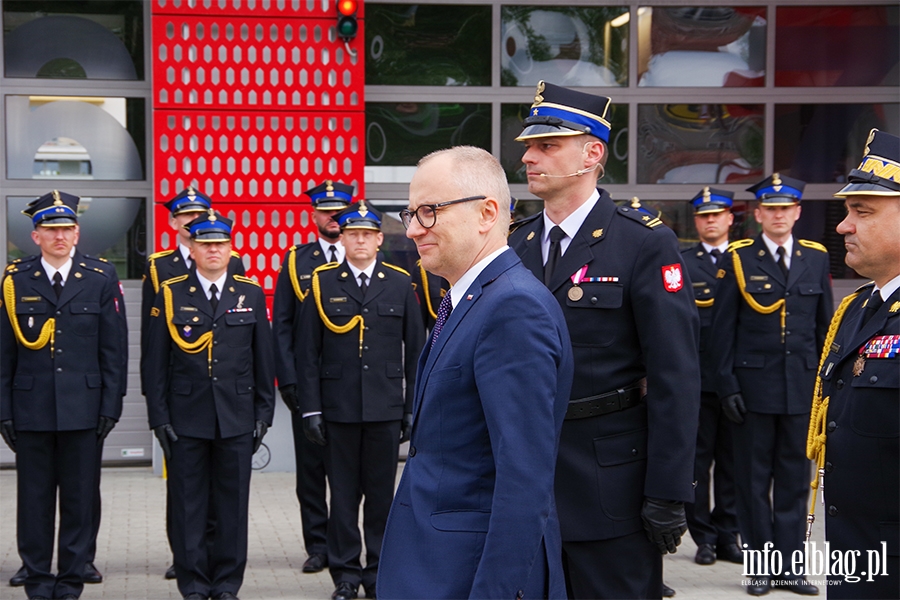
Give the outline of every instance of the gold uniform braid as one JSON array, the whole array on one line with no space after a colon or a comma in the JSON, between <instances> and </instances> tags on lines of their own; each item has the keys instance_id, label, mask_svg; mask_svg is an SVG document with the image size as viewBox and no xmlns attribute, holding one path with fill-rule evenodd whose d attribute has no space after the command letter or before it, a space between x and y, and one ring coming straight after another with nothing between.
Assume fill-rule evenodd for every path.
<instances>
[{"instance_id":1,"label":"gold uniform braid","mask_svg":"<svg viewBox=\"0 0 900 600\"><path fill-rule=\"evenodd\" d=\"M43 348L50 342L50 351L52 356L54 352L55 336L55 318L51 317L44 323L38 336L34 342L30 342L25 338L18 321L16 314L16 296L13 278L11 275L7 275L4 280L3 285L3 294L9 320L15 335L19 343L24 347L30 350L39 350Z\"/></svg>"},{"instance_id":2,"label":"gold uniform braid","mask_svg":"<svg viewBox=\"0 0 900 600\"><path fill-rule=\"evenodd\" d=\"M421 275L423 291L428 312L432 319L437 319L437 315L434 309L431 301L427 273L419 260L418 262L419 269Z\"/></svg>"},{"instance_id":3,"label":"gold uniform braid","mask_svg":"<svg viewBox=\"0 0 900 600\"><path fill-rule=\"evenodd\" d=\"M786 303L785 298L781 298L776 302L768 306L761 305L745 288L746 282L740 257L736 249L731 252L733 259L735 274L738 286L742 296L752 309L761 314L770 314L780 309L781 341L783 345L785 342L786 314Z\"/></svg>"},{"instance_id":4,"label":"gold uniform braid","mask_svg":"<svg viewBox=\"0 0 900 600\"><path fill-rule=\"evenodd\" d=\"M324 311L321 300L321 292L319 280L319 272L336 268L340 266L338 263L328 263L313 270L311 288L319 315L324 325L331 331L337 334L344 334L350 332L358 323L359 327L359 356L362 356L364 333L364 320L362 315L356 315L350 319L348 323L342 326L335 325L327 316Z\"/></svg>"},{"instance_id":5,"label":"gold uniform braid","mask_svg":"<svg viewBox=\"0 0 900 600\"><path fill-rule=\"evenodd\" d=\"M820 477L824 476L827 413L830 397L822 398L823 384L820 374L845 313L851 302L858 296L860 292L856 292L844 298L834 314L828 329L819 362L812 404L806 449L806 454L808 458L815 461L817 465L817 476L810 484L813 490L807 521L806 539L809 540L815 518L814 512L818 489L820 485Z\"/></svg>"},{"instance_id":6,"label":"gold uniform braid","mask_svg":"<svg viewBox=\"0 0 900 600\"><path fill-rule=\"evenodd\" d=\"M292 247L289 253L288 261L288 265L287 265L291 283L296 296L300 302L304 301L308 293L303 292L300 286L296 269L296 247Z\"/></svg>"},{"instance_id":7,"label":"gold uniform braid","mask_svg":"<svg viewBox=\"0 0 900 600\"><path fill-rule=\"evenodd\" d=\"M209 374L211 377L212 361L212 344L213 332L210 330L198 337L197 341L191 342L185 341L181 336L172 321L174 314L172 296L172 292L168 284L171 280L164 282L162 287L165 301L166 321L171 338L182 351L189 354L197 354L205 349L208 353L208 362Z\"/></svg>"}]
</instances>

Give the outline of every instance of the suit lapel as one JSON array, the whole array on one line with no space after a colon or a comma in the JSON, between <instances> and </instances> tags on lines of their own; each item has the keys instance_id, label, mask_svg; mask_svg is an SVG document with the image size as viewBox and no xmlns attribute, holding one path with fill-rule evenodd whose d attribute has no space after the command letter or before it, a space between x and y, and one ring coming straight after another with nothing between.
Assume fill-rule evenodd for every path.
<instances>
[{"instance_id":1,"label":"suit lapel","mask_svg":"<svg viewBox=\"0 0 900 600\"><path fill-rule=\"evenodd\" d=\"M206 296L206 290L204 290L196 275L196 271L191 270L187 281L189 284L187 294L191 306L195 307L201 312L214 319L214 315L211 304ZM175 304L177 300L172 299Z\"/></svg>"},{"instance_id":2,"label":"suit lapel","mask_svg":"<svg viewBox=\"0 0 900 600\"><path fill-rule=\"evenodd\" d=\"M386 272L386 268L381 263L381 261L377 261L364 298L364 304L367 304L371 302L380 294L385 290L385 279L390 276L390 272Z\"/></svg>"},{"instance_id":3,"label":"suit lapel","mask_svg":"<svg viewBox=\"0 0 900 600\"><path fill-rule=\"evenodd\" d=\"M606 196L601 194L594 208L590 211L565 252L561 257L549 286L551 292L555 291L583 266L590 263L594 257L592 246L604 239L608 231L610 223L617 206Z\"/></svg>"},{"instance_id":4,"label":"suit lapel","mask_svg":"<svg viewBox=\"0 0 900 600\"><path fill-rule=\"evenodd\" d=\"M238 304L239 296L233 284L231 276L227 277L220 294L219 302L214 316L214 320L217 320L229 310L233 308Z\"/></svg>"},{"instance_id":5,"label":"suit lapel","mask_svg":"<svg viewBox=\"0 0 900 600\"><path fill-rule=\"evenodd\" d=\"M806 254L801 248L796 238L794 240L793 258L792 258L786 286L789 288L795 284L807 270Z\"/></svg>"},{"instance_id":6,"label":"suit lapel","mask_svg":"<svg viewBox=\"0 0 900 600\"><path fill-rule=\"evenodd\" d=\"M699 252L695 252L695 259L698 263L698 268L703 272L715 278L718 270L718 266L712 262L712 258L706 251L702 244L698 244L697 248Z\"/></svg>"},{"instance_id":7,"label":"suit lapel","mask_svg":"<svg viewBox=\"0 0 900 600\"><path fill-rule=\"evenodd\" d=\"M541 281L543 281L543 260L541 246L541 238L543 234L543 217L541 216L532 223L529 228L530 230L525 239L524 248L521 257L523 264Z\"/></svg>"},{"instance_id":8,"label":"suit lapel","mask_svg":"<svg viewBox=\"0 0 900 600\"><path fill-rule=\"evenodd\" d=\"M770 253L760 234L756 239L753 249L757 258L759 269L767 274L776 281L777 281L786 287L787 283L781 270Z\"/></svg>"},{"instance_id":9,"label":"suit lapel","mask_svg":"<svg viewBox=\"0 0 900 600\"><path fill-rule=\"evenodd\" d=\"M847 355L854 355L858 353L860 348L870 339L885 328L886 322L891 315L890 310L891 306L900 299L900 288L889 297L868 321L860 327L859 322L864 313L864 307L861 307L860 314L856 316L857 321L853 326L852 331L857 332L850 339L850 343L847 347Z\"/></svg>"},{"instance_id":10,"label":"suit lapel","mask_svg":"<svg viewBox=\"0 0 900 600\"><path fill-rule=\"evenodd\" d=\"M57 307L60 307L71 301L83 288L83 274L79 265L73 261L73 263L60 296L57 302ZM45 275L44 279L47 279Z\"/></svg>"},{"instance_id":11,"label":"suit lapel","mask_svg":"<svg viewBox=\"0 0 900 600\"><path fill-rule=\"evenodd\" d=\"M360 305L364 304L364 298L357 280L354 276L346 261L337 268L338 274L337 278L340 284L341 290Z\"/></svg>"},{"instance_id":12,"label":"suit lapel","mask_svg":"<svg viewBox=\"0 0 900 600\"><path fill-rule=\"evenodd\" d=\"M31 282L33 290L41 295L53 305L56 306L60 305L54 290L47 274L44 270L42 264L39 260L31 275Z\"/></svg>"}]
</instances>

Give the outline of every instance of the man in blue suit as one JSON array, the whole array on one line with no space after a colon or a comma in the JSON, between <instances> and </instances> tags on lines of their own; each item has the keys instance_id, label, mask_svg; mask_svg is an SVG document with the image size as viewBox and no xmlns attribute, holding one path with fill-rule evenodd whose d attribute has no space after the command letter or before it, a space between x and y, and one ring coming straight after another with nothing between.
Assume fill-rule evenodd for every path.
<instances>
[{"instance_id":1,"label":"man in blue suit","mask_svg":"<svg viewBox=\"0 0 900 600\"><path fill-rule=\"evenodd\" d=\"M571 346L562 312L550 293L524 266L506 242L510 200L504 169L487 151L470 147L456 147L423 157L411 182L409 208L400 212L409 237L415 241L425 270L447 279L451 286L438 309L436 322L419 361L414 398L414 418L408 458L385 531L377 589L378 598L565 598L565 585L561 562L561 543L553 489L558 442L568 402L574 368Z\"/></svg>"}]
</instances>

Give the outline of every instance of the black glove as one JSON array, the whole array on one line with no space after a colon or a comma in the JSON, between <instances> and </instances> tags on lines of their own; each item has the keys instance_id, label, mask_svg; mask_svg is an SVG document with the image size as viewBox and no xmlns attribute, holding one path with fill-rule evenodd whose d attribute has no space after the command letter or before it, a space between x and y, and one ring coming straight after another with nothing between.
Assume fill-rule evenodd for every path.
<instances>
[{"instance_id":1,"label":"black glove","mask_svg":"<svg viewBox=\"0 0 900 600\"><path fill-rule=\"evenodd\" d=\"M727 396L721 399L722 408L725 415L729 420L737 424L742 424L744 420L743 414L747 412L743 398L740 393L736 393Z\"/></svg>"},{"instance_id":2,"label":"black glove","mask_svg":"<svg viewBox=\"0 0 900 600\"><path fill-rule=\"evenodd\" d=\"M325 425L321 413L303 418L303 428L307 439L312 442L318 445L325 446L327 442L325 434Z\"/></svg>"},{"instance_id":3,"label":"black glove","mask_svg":"<svg viewBox=\"0 0 900 600\"><path fill-rule=\"evenodd\" d=\"M294 384L289 384L279 388L282 399L291 413L298 413L300 409L299 400L297 393L297 386Z\"/></svg>"},{"instance_id":4,"label":"black glove","mask_svg":"<svg viewBox=\"0 0 900 600\"><path fill-rule=\"evenodd\" d=\"M98 437L97 444L98 446L102 445L104 441L116 424L116 420L100 415L96 432Z\"/></svg>"},{"instance_id":5,"label":"black glove","mask_svg":"<svg viewBox=\"0 0 900 600\"><path fill-rule=\"evenodd\" d=\"M404 413L401 424L400 437L400 444L410 440L413 422L413 417L412 413Z\"/></svg>"},{"instance_id":6,"label":"black glove","mask_svg":"<svg viewBox=\"0 0 900 600\"><path fill-rule=\"evenodd\" d=\"M656 545L661 554L675 553L677 547L681 542L681 538L687 529L685 510L683 502L658 499L646 497L644 501L641 513L645 531L649 540Z\"/></svg>"},{"instance_id":7,"label":"black glove","mask_svg":"<svg viewBox=\"0 0 900 600\"><path fill-rule=\"evenodd\" d=\"M165 424L154 428L153 431L158 440L163 451L164 456L167 460L171 460L171 442L177 442L179 438L170 424Z\"/></svg>"},{"instance_id":8,"label":"black glove","mask_svg":"<svg viewBox=\"0 0 900 600\"><path fill-rule=\"evenodd\" d=\"M255 454L261 446L263 438L266 434L268 429L268 425L263 421L257 420L255 425L254 438L253 453Z\"/></svg>"},{"instance_id":9,"label":"black glove","mask_svg":"<svg viewBox=\"0 0 900 600\"><path fill-rule=\"evenodd\" d=\"M12 451L16 453L16 434L13 420L0 421L0 434L5 442Z\"/></svg>"}]
</instances>

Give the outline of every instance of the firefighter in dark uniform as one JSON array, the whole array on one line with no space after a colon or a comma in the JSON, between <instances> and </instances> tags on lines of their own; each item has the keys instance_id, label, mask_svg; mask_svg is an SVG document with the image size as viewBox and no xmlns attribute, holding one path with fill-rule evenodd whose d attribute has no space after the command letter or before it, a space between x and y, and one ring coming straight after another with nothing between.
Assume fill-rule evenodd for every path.
<instances>
[{"instance_id":1,"label":"firefighter in dark uniform","mask_svg":"<svg viewBox=\"0 0 900 600\"><path fill-rule=\"evenodd\" d=\"M556 476L556 496L563 541L563 558L570 598L660 598L662 591L662 554L674 552L686 528L684 503L694 500L692 482L700 393L698 349L699 320L674 233L657 218L628 206L617 207L606 191L595 187L606 160L609 124L605 117L610 100L541 82L520 139L526 146L524 157L530 192L544 200L545 210L526 220L510 235L510 243L525 264L556 296L566 317L575 354L575 375L570 404L562 432Z\"/></svg>"},{"instance_id":2,"label":"firefighter in dark uniform","mask_svg":"<svg viewBox=\"0 0 900 600\"><path fill-rule=\"evenodd\" d=\"M29 598L78 598L82 592L85 567L91 558L93 511L102 443L122 414L122 340L116 302L118 291L110 277L93 266L71 260L72 249L78 237L76 212L79 198L55 190L31 203L23 213L31 217L35 228L32 237L42 253L8 266L3 282L3 309L0 327L0 434L15 453L18 476L18 549L26 570L25 591ZM51 574L57 493L59 497L58 574Z\"/></svg>"},{"instance_id":3,"label":"firefighter in dark uniform","mask_svg":"<svg viewBox=\"0 0 900 600\"><path fill-rule=\"evenodd\" d=\"M265 296L256 281L228 272L231 252L231 221L210 210L190 223L191 255L197 266L191 272L163 282L150 316L146 387L149 424L160 443L167 460L171 511L170 542L173 550L179 591L186 598L235 598L242 582L247 559L248 502L252 457L271 423L274 411L274 379L271 329L268 322ZM210 540L207 534L207 519L210 506L215 505L216 527Z\"/></svg>"},{"instance_id":4,"label":"firefighter in dark uniform","mask_svg":"<svg viewBox=\"0 0 900 600\"><path fill-rule=\"evenodd\" d=\"M177 243L175 248L155 253L149 256L142 281L141 332L141 384L142 394L146 394L145 377L145 363L148 353L150 313L162 282L172 278L187 274L193 267L190 251L191 243L190 235L185 226L211 208L211 198L189 186L189 187L164 204L170 212L169 224L175 235ZM245 271L239 254L233 250L228 272L235 274L244 275ZM166 579L176 579L174 564L167 569L165 575ZM210 533L215 527L215 517L211 513L209 527ZM166 516L167 528L171 518L167 507Z\"/></svg>"},{"instance_id":5,"label":"firefighter in dark uniform","mask_svg":"<svg viewBox=\"0 0 900 600\"><path fill-rule=\"evenodd\" d=\"M816 460L824 481L825 536L832 552L857 552L856 582L846 580L840 575L829 575L828 598L900 598L900 458L900 383L900 178L900 137L872 129L861 165L849 173L848 183L836 196L845 199L848 215L836 228L845 237L846 263L860 275L874 279L843 300L833 317L820 362L808 442L809 457Z\"/></svg>"},{"instance_id":6,"label":"firefighter in dark uniform","mask_svg":"<svg viewBox=\"0 0 900 600\"><path fill-rule=\"evenodd\" d=\"M449 289L449 283L443 278L427 272L421 264L421 260L417 260L415 269L411 275L414 288L419 305L423 321L426 331L432 328L437 318L437 310L441 301Z\"/></svg>"},{"instance_id":7,"label":"firefighter in dark uniform","mask_svg":"<svg viewBox=\"0 0 900 600\"><path fill-rule=\"evenodd\" d=\"M687 526L697 547L695 562L702 565L714 564L717 558L741 564L743 557L737 538L738 530L734 481L732 423L725 416L715 390L715 365L709 352L710 338L715 334L711 329L711 325L717 280L718 262L727 249L729 230L735 220L732 213L733 193L705 186L691 201L694 211L694 222L700 241L694 246L681 252L692 282L695 301L700 317L701 403L694 476L697 483L694 502L686 504ZM710 469L714 465L714 509L710 507Z\"/></svg>"},{"instance_id":8,"label":"firefighter in dark uniform","mask_svg":"<svg viewBox=\"0 0 900 600\"><path fill-rule=\"evenodd\" d=\"M353 186L329 180L305 192L314 208L312 216L318 230L318 240L299 246L292 246L285 255L278 277L273 304L273 330L276 346L276 373L282 398L292 414L292 425L296 464L296 493L299 502L304 543L308 556L302 567L303 573L317 573L327 567L327 530L328 508L326 497L326 479L323 448L307 439L304 433L297 388L296 357L294 342L294 328L300 314L302 303L308 296L313 270L329 262L343 263L345 252L340 240L340 225L331 217L338 211L345 209L352 200Z\"/></svg>"},{"instance_id":9,"label":"firefighter in dark uniform","mask_svg":"<svg viewBox=\"0 0 900 600\"><path fill-rule=\"evenodd\" d=\"M381 544L394 490L399 443L408 439L412 418L412 406L417 358L424 342L424 330L408 272L380 260L376 255L383 240L380 214L362 200L335 216L341 227L347 260L319 267L312 274L311 295L304 302L296 331L298 389L305 431L310 440L325 447L325 462L331 494L330 514L327 528L329 569L336 588L331 598L342 600L356 597L361 583L368 597L374 597ZM366 567L360 566L361 542L358 524L360 497L364 497L363 525L366 550Z\"/></svg>"},{"instance_id":10,"label":"firefighter in dark uniform","mask_svg":"<svg viewBox=\"0 0 900 600\"><path fill-rule=\"evenodd\" d=\"M828 253L820 243L793 238L792 229L801 212L803 182L777 173L748 189L760 200L754 214L763 231L757 238L733 242L720 262L712 326L715 333L709 346L716 361L716 387L725 415L734 422L735 476L739 529L746 549L764 551L766 543L772 543L785 562L802 547L810 466L804 449L817 361L833 310ZM789 568L775 576L772 563L767 570L749 574L748 594L763 595L776 585L805 596L818 594L818 589Z\"/></svg>"}]
</instances>

